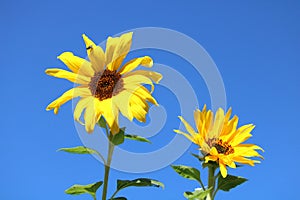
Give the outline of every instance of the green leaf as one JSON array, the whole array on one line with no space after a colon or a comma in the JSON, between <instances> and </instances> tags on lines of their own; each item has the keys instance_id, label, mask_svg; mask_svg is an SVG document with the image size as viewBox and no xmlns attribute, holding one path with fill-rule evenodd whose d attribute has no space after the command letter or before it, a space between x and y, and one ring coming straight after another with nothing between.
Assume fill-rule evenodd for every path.
<instances>
[{"instance_id":1,"label":"green leaf","mask_svg":"<svg viewBox=\"0 0 300 200\"><path fill-rule=\"evenodd\" d=\"M127 135L123 136L127 139L134 140L142 142L146 142L151 143L151 141L143 137L136 135L125 134Z\"/></svg>"},{"instance_id":2,"label":"green leaf","mask_svg":"<svg viewBox=\"0 0 300 200\"><path fill-rule=\"evenodd\" d=\"M77 184L72 186L66 190L65 191L66 194L74 195L87 194L85 193L92 195L94 198L96 195L96 193L98 189L103 183L104 182L100 181L92 184L84 185L79 185Z\"/></svg>"},{"instance_id":3,"label":"green leaf","mask_svg":"<svg viewBox=\"0 0 300 200\"><path fill-rule=\"evenodd\" d=\"M66 148L62 148L58 149L58 151L62 151L75 154L97 154L99 153L95 150L84 146L76 146L78 147Z\"/></svg>"},{"instance_id":4,"label":"green leaf","mask_svg":"<svg viewBox=\"0 0 300 200\"><path fill-rule=\"evenodd\" d=\"M184 195L188 200L204 200L209 193L210 193L211 189L211 188L204 191L201 187L201 189L199 188L200 189L195 189L195 191L193 192L185 192Z\"/></svg>"},{"instance_id":5,"label":"green leaf","mask_svg":"<svg viewBox=\"0 0 300 200\"><path fill-rule=\"evenodd\" d=\"M116 197L114 198L109 199L111 200L127 200L127 198L123 197Z\"/></svg>"},{"instance_id":6,"label":"green leaf","mask_svg":"<svg viewBox=\"0 0 300 200\"><path fill-rule=\"evenodd\" d=\"M119 145L123 143L124 141L124 136L125 128L120 128L118 133L114 135L113 136L111 140L111 142L115 145Z\"/></svg>"},{"instance_id":7,"label":"green leaf","mask_svg":"<svg viewBox=\"0 0 300 200\"><path fill-rule=\"evenodd\" d=\"M120 190L125 188L134 186L135 187L145 187L149 186L160 187L164 188L164 184L156 180L154 180L146 178L137 178L139 179L131 180L117 180L117 190Z\"/></svg>"},{"instance_id":8,"label":"green leaf","mask_svg":"<svg viewBox=\"0 0 300 200\"><path fill-rule=\"evenodd\" d=\"M98 125L103 128L106 128L106 122L103 116L101 116L98 122Z\"/></svg>"},{"instance_id":9,"label":"green leaf","mask_svg":"<svg viewBox=\"0 0 300 200\"><path fill-rule=\"evenodd\" d=\"M244 179L246 178L231 175L227 175L226 179L221 176L219 176L218 181L218 185L217 189L219 189L225 191L229 191L233 188L234 188L239 185L247 181L247 179Z\"/></svg>"},{"instance_id":10,"label":"green leaf","mask_svg":"<svg viewBox=\"0 0 300 200\"><path fill-rule=\"evenodd\" d=\"M191 180L195 180L201 182L200 177L200 171L197 169L192 167L181 165L171 165L171 166L177 173L183 177Z\"/></svg>"}]
</instances>

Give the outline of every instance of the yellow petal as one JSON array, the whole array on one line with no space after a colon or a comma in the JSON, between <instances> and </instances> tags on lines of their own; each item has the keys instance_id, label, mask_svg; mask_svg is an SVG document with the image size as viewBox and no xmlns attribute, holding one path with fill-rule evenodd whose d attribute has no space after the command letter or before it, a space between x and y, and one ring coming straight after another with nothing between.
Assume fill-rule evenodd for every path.
<instances>
[{"instance_id":1,"label":"yellow petal","mask_svg":"<svg viewBox=\"0 0 300 200\"><path fill-rule=\"evenodd\" d=\"M226 163L229 167L234 168L236 168L236 164L232 161L227 163Z\"/></svg>"},{"instance_id":2,"label":"yellow petal","mask_svg":"<svg viewBox=\"0 0 300 200\"><path fill-rule=\"evenodd\" d=\"M150 78L147 77L142 75L132 75L128 76L125 76L122 78L124 86L125 88L127 84L128 85L138 86L142 84L146 84L151 85L151 92L153 92L154 88L154 86Z\"/></svg>"},{"instance_id":3,"label":"yellow petal","mask_svg":"<svg viewBox=\"0 0 300 200\"><path fill-rule=\"evenodd\" d=\"M65 70L54 68L50 69L47 69L45 72L47 75L52 76L59 78L63 78L75 83L82 84L88 84L90 82L90 78L83 75L76 74Z\"/></svg>"},{"instance_id":4,"label":"yellow petal","mask_svg":"<svg viewBox=\"0 0 300 200\"><path fill-rule=\"evenodd\" d=\"M138 121L142 122L146 122L146 117L147 111L144 110L140 105L136 104L131 104L130 107L131 112L134 118L135 117Z\"/></svg>"},{"instance_id":5,"label":"yellow petal","mask_svg":"<svg viewBox=\"0 0 300 200\"><path fill-rule=\"evenodd\" d=\"M209 162L210 161L217 161L218 159L218 157L217 156L207 155L209 156L205 156L205 163Z\"/></svg>"},{"instance_id":6,"label":"yellow petal","mask_svg":"<svg viewBox=\"0 0 300 200\"><path fill-rule=\"evenodd\" d=\"M172 130L177 133L185 136L186 138L195 143L193 137L190 137L192 136L188 134L179 130L174 130L176 129Z\"/></svg>"},{"instance_id":7,"label":"yellow petal","mask_svg":"<svg viewBox=\"0 0 300 200\"><path fill-rule=\"evenodd\" d=\"M105 54L107 69L111 70L112 71L117 70L120 66L130 50L131 45L132 41L132 32L131 32L123 34L119 37L114 38L110 37L108 37L107 41Z\"/></svg>"},{"instance_id":8,"label":"yellow petal","mask_svg":"<svg viewBox=\"0 0 300 200\"><path fill-rule=\"evenodd\" d=\"M227 177L227 172L226 165L224 163L220 162L219 161L220 170L222 177L225 178Z\"/></svg>"},{"instance_id":9,"label":"yellow petal","mask_svg":"<svg viewBox=\"0 0 300 200\"><path fill-rule=\"evenodd\" d=\"M259 163L259 161L256 161L245 158L241 156L236 156L238 157L234 157L233 159L236 163L237 162L244 164L247 164L251 166L254 166L254 163Z\"/></svg>"},{"instance_id":10,"label":"yellow petal","mask_svg":"<svg viewBox=\"0 0 300 200\"><path fill-rule=\"evenodd\" d=\"M209 133L209 139L218 138L222 130L224 122L224 110L221 108L220 107L217 111L214 122L212 129Z\"/></svg>"},{"instance_id":11,"label":"yellow petal","mask_svg":"<svg viewBox=\"0 0 300 200\"><path fill-rule=\"evenodd\" d=\"M130 105L131 105L135 104L140 106L146 111L150 110L149 109L149 106L145 99L142 98L134 94L132 94L130 100Z\"/></svg>"},{"instance_id":12,"label":"yellow petal","mask_svg":"<svg viewBox=\"0 0 300 200\"><path fill-rule=\"evenodd\" d=\"M84 116L85 124L85 128L88 133L92 133L94 130L94 129L96 122L96 115L94 103L89 103L91 104L88 104L85 110Z\"/></svg>"},{"instance_id":13,"label":"yellow petal","mask_svg":"<svg viewBox=\"0 0 300 200\"><path fill-rule=\"evenodd\" d=\"M230 118L232 112L232 108L229 108L225 116L224 121L224 122L228 122Z\"/></svg>"},{"instance_id":14,"label":"yellow petal","mask_svg":"<svg viewBox=\"0 0 300 200\"><path fill-rule=\"evenodd\" d=\"M82 36L86 45L87 53L90 60L92 64L92 69L93 67L94 72L98 72L103 70L105 65L105 55L103 49L99 46L98 46L84 34Z\"/></svg>"},{"instance_id":15,"label":"yellow petal","mask_svg":"<svg viewBox=\"0 0 300 200\"><path fill-rule=\"evenodd\" d=\"M264 150L260 147L256 145L252 144L240 144L236 147L243 147L252 149L257 150L263 151L264 153Z\"/></svg>"},{"instance_id":16,"label":"yellow petal","mask_svg":"<svg viewBox=\"0 0 300 200\"><path fill-rule=\"evenodd\" d=\"M139 65L147 67L151 67L153 66L153 62L152 58L148 56L143 56L145 57L136 58L131 60L125 64L124 65L119 72L120 74L124 74L129 72L133 70L139 66Z\"/></svg>"},{"instance_id":17,"label":"yellow petal","mask_svg":"<svg viewBox=\"0 0 300 200\"><path fill-rule=\"evenodd\" d=\"M162 79L162 75L159 73L151 71L143 70L137 70L133 72L130 72L127 76L137 75L141 75L149 78L156 83L160 83L158 82Z\"/></svg>"},{"instance_id":18,"label":"yellow petal","mask_svg":"<svg viewBox=\"0 0 300 200\"><path fill-rule=\"evenodd\" d=\"M89 62L84 59L74 55L73 53L69 52L65 52L63 53L57 57L59 59L73 72L77 74L81 74L86 76L91 77L94 75L94 72L91 66L90 62Z\"/></svg>"},{"instance_id":19,"label":"yellow petal","mask_svg":"<svg viewBox=\"0 0 300 200\"><path fill-rule=\"evenodd\" d=\"M104 117L109 127L112 128L114 124L116 119L118 119L118 111L117 107L113 104L112 99L113 98L109 98L99 102L97 105L98 108L97 109L101 110L101 113Z\"/></svg>"},{"instance_id":20,"label":"yellow petal","mask_svg":"<svg viewBox=\"0 0 300 200\"><path fill-rule=\"evenodd\" d=\"M82 112L88 105L93 103L93 98L95 97L90 96L92 97L88 97L80 99L77 104L74 110L74 120L78 122L82 125L84 125L84 123L80 121L80 117L82 113Z\"/></svg>"},{"instance_id":21,"label":"yellow petal","mask_svg":"<svg viewBox=\"0 0 300 200\"><path fill-rule=\"evenodd\" d=\"M194 112L194 119L196 127L199 133L201 130L201 124L202 126L201 117L201 111L198 109L197 108Z\"/></svg>"},{"instance_id":22,"label":"yellow petal","mask_svg":"<svg viewBox=\"0 0 300 200\"><path fill-rule=\"evenodd\" d=\"M243 156L246 157L259 157L263 158L256 150L246 146L239 145L235 147L234 148L234 154L237 155ZM261 149L261 148L257 146L257 147Z\"/></svg>"},{"instance_id":23,"label":"yellow petal","mask_svg":"<svg viewBox=\"0 0 300 200\"><path fill-rule=\"evenodd\" d=\"M67 91L62 95L54 101L49 104L46 109L48 111L54 109L54 113L57 114L60 107L62 105L68 101L79 96L84 97L90 96L91 94L90 90L88 88L84 87L76 87L78 88L73 88Z\"/></svg>"},{"instance_id":24,"label":"yellow petal","mask_svg":"<svg viewBox=\"0 0 300 200\"><path fill-rule=\"evenodd\" d=\"M210 155L217 155L215 156L219 155L217 149L214 147L212 147L210 151Z\"/></svg>"},{"instance_id":25,"label":"yellow petal","mask_svg":"<svg viewBox=\"0 0 300 200\"><path fill-rule=\"evenodd\" d=\"M179 116L180 121L181 120L185 127L188 132L189 132L194 138L197 134L193 128L191 126L182 116Z\"/></svg>"},{"instance_id":26,"label":"yellow petal","mask_svg":"<svg viewBox=\"0 0 300 200\"><path fill-rule=\"evenodd\" d=\"M112 98L114 105L121 111L122 115L123 115L131 121L133 120L133 116L130 110L130 99L132 95L133 94L125 90L124 90L120 92Z\"/></svg>"},{"instance_id":27,"label":"yellow petal","mask_svg":"<svg viewBox=\"0 0 300 200\"><path fill-rule=\"evenodd\" d=\"M124 85L124 89L125 89L134 94L140 97L140 98L148 101L155 105L158 105L157 101L154 98L150 93L144 86L136 85L131 85L127 84L129 85Z\"/></svg>"},{"instance_id":28,"label":"yellow petal","mask_svg":"<svg viewBox=\"0 0 300 200\"><path fill-rule=\"evenodd\" d=\"M116 115L115 120L111 127L110 128L111 133L114 135L119 132L120 128L119 130L118 117L118 115Z\"/></svg>"},{"instance_id":29,"label":"yellow petal","mask_svg":"<svg viewBox=\"0 0 300 200\"><path fill-rule=\"evenodd\" d=\"M233 133L234 134L236 132L236 128L238 124L238 117L236 116L234 116L228 123L224 125L222 132L222 135L221 133L220 138L224 140L225 141L230 142L230 139Z\"/></svg>"},{"instance_id":30,"label":"yellow petal","mask_svg":"<svg viewBox=\"0 0 300 200\"><path fill-rule=\"evenodd\" d=\"M232 140L231 145L234 146L235 146L245 141L252 136L250 133L255 127L255 126L251 124L252 125L246 125L241 127L237 130L238 134L236 134L234 138Z\"/></svg>"}]
</instances>

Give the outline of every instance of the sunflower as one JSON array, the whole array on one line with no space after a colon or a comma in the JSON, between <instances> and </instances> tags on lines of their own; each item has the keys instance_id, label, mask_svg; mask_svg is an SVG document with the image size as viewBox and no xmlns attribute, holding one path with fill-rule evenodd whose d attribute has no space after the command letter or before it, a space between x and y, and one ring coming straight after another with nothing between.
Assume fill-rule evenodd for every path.
<instances>
[{"instance_id":1,"label":"sunflower","mask_svg":"<svg viewBox=\"0 0 300 200\"><path fill-rule=\"evenodd\" d=\"M144 122L149 108L148 102L158 105L156 101L151 94L154 88L153 82L158 83L162 78L161 74L152 71L142 70L134 70L139 66L152 67L153 63L152 59L148 56L141 57L133 59L123 65L121 64L131 49L132 37L132 31L117 37L108 37L106 44L105 52L84 34L83 36L89 60L86 60L77 56L70 52L63 52L58 58L72 71L54 68L45 70L46 74L54 77L66 79L79 85L67 91L54 101L47 106L46 110L53 110L56 115L61 105L74 98L81 97L74 110L74 119L85 126L86 131L89 133L93 132L95 125L102 115L104 117L113 135L119 131L118 118L119 112L131 121L135 118L139 121ZM151 92L143 85L151 85ZM81 116L84 111L84 122L80 121Z\"/></svg>"},{"instance_id":2,"label":"sunflower","mask_svg":"<svg viewBox=\"0 0 300 200\"><path fill-rule=\"evenodd\" d=\"M179 117L186 129L188 133L183 132L179 130L174 130L175 132L183 135L191 141L199 146L201 151L205 158L205 162L213 161L219 164L221 175L225 178L227 175L226 165L232 168L236 168L235 162L243 164L247 164L253 166L261 161L256 160L252 160L248 157L262 157L256 150L262 150L262 148L253 144L244 144L242 143L252 136L251 131L256 127L252 124L248 124L237 128L238 122L238 117L236 116L230 119L232 110L231 107L225 115L223 108L219 108L214 116L212 111L207 109L205 104L201 112L198 108L194 113L194 118L197 130L197 133L189 123L180 116Z\"/></svg>"}]
</instances>

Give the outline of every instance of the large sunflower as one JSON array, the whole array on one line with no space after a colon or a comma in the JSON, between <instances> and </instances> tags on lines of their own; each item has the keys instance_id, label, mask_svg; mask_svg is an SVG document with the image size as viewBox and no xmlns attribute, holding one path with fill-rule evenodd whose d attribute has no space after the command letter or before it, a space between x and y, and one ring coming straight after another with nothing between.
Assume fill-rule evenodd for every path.
<instances>
[{"instance_id":1,"label":"large sunflower","mask_svg":"<svg viewBox=\"0 0 300 200\"><path fill-rule=\"evenodd\" d=\"M262 150L262 148L256 145L250 144L241 144L252 136L251 131L256 127L252 124L245 125L237 128L238 123L238 119L237 115L230 119L231 113L231 109L225 114L223 109L219 108L214 116L213 112L210 110L207 111L206 104L201 112L198 108L194 113L194 118L197 130L197 132L180 116L180 120L182 121L188 133L183 132L179 130L173 130L177 133L182 134L194 143L198 145L202 153L205 157L205 162L214 161L219 164L221 175L225 178L227 175L226 165L232 168L236 168L236 162L253 166L261 161L248 159L251 157L263 157L255 150Z\"/></svg>"},{"instance_id":2,"label":"large sunflower","mask_svg":"<svg viewBox=\"0 0 300 200\"><path fill-rule=\"evenodd\" d=\"M153 82L158 83L162 78L161 74L152 71L140 70L132 71L139 66L152 67L153 63L152 59L148 56L141 57L133 59L126 63L122 67L122 62L130 50L132 39L132 31L116 38L108 37L105 52L85 35L83 37L86 47L89 61L74 55L70 52L64 52L58 57L72 72L56 68L46 69L46 74L59 78L63 78L80 85L69 90L47 106L46 110L53 110L56 115L61 105L74 98L81 97L74 110L74 119L85 126L86 131L90 133L93 132L96 123L102 115L105 119L112 133L117 133L119 130L118 121L119 111L130 120L136 119L144 123L149 108L148 101L156 105L158 104L151 94L154 88ZM145 84L151 85L152 89L150 93L147 88L143 86ZM79 119L84 111L84 123Z\"/></svg>"}]
</instances>

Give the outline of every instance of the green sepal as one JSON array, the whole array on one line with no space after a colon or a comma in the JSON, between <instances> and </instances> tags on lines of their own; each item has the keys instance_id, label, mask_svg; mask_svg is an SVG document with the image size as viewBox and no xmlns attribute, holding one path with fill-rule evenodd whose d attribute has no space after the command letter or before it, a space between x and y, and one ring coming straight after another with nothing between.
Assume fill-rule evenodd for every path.
<instances>
[{"instance_id":1,"label":"green sepal","mask_svg":"<svg viewBox=\"0 0 300 200\"><path fill-rule=\"evenodd\" d=\"M62 151L75 154L97 154L99 153L95 150L84 146L76 146L78 147L65 148L61 148L56 151Z\"/></svg>"},{"instance_id":2,"label":"green sepal","mask_svg":"<svg viewBox=\"0 0 300 200\"><path fill-rule=\"evenodd\" d=\"M106 128L106 121L104 117L102 115L97 123L100 127L105 128Z\"/></svg>"},{"instance_id":3,"label":"green sepal","mask_svg":"<svg viewBox=\"0 0 300 200\"><path fill-rule=\"evenodd\" d=\"M229 191L233 188L234 188L239 185L240 185L245 182L247 181L247 179L242 177L230 175L227 175L226 178L224 178L221 176L219 176L218 180L218 184L217 189L225 191Z\"/></svg>"},{"instance_id":4,"label":"green sepal","mask_svg":"<svg viewBox=\"0 0 300 200\"><path fill-rule=\"evenodd\" d=\"M134 141L144 142L151 143L151 141L141 136L135 135L126 134L124 137L126 138L124 139L136 140Z\"/></svg>"},{"instance_id":5,"label":"green sepal","mask_svg":"<svg viewBox=\"0 0 300 200\"><path fill-rule=\"evenodd\" d=\"M118 191L125 188L134 186L135 187L152 187L150 186L156 187L160 187L164 188L164 184L156 180L145 178L137 178L139 179L129 180L117 180L117 189Z\"/></svg>"},{"instance_id":6,"label":"green sepal","mask_svg":"<svg viewBox=\"0 0 300 200\"><path fill-rule=\"evenodd\" d=\"M114 134L111 139L111 142L115 145L119 145L123 143L124 141L125 127L121 128L120 128L118 133Z\"/></svg>"},{"instance_id":7,"label":"green sepal","mask_svg":"<svg viewBox=\"0 0 300 200\"><path fill-rule=\"evenodd\" d=\"M205 191L201 188L202 189L197 189L193 191L195 192L184 192L184 197L185 197L189 200L205 200L207 196L210 192L212 188L205 190Z\"/></svg>"},{"instance_id":8,"label":"green sepal","mask_svg":"<svg viewBox=\"0 0 300 200\"><path fill-rule=\"evenodd\" d=\"M203 156L201 156L197 154L191 153L191 155L198 159L200 162L204 162L205 161L205 157Z\"/></svg>"},{"instance_id":9,"label":"green sepal","mask_svg":"<svg viewBox=\"0 0 300 200\"><path fill-rule=\"evenodd\" d=\"M80 185L76 184L65 190L65 193L68 194L73 195L88 194L92 195L95 199L96 195L96 193L98 189L103 183L104 182L100 181L98 182L86 185Z\"/></svg>"},{"instance_id":10,"label":"green sepal","mask_svg":"<svg viewBox=\"0 0 300 200\"><path fill-rule=\"evenodd\" d=\"M218 163L214 161L208 161L207 163L203 162L202 165L203 168L210 167L212 167L216 169L219 167Z\"/></svg>"},{"instance_id":11,"label":"green sepal","mask_svg":"<svg viewBox=\"0 0 300 200\"><path fill-rule=\"evenodd\" d=\"M191 180L195 180L199 182L201 182L200 175L200 171L197 169L192 167L181 165L171 165L171 166L179 175L183 177Z\"/></svg>"}]
</instances>

